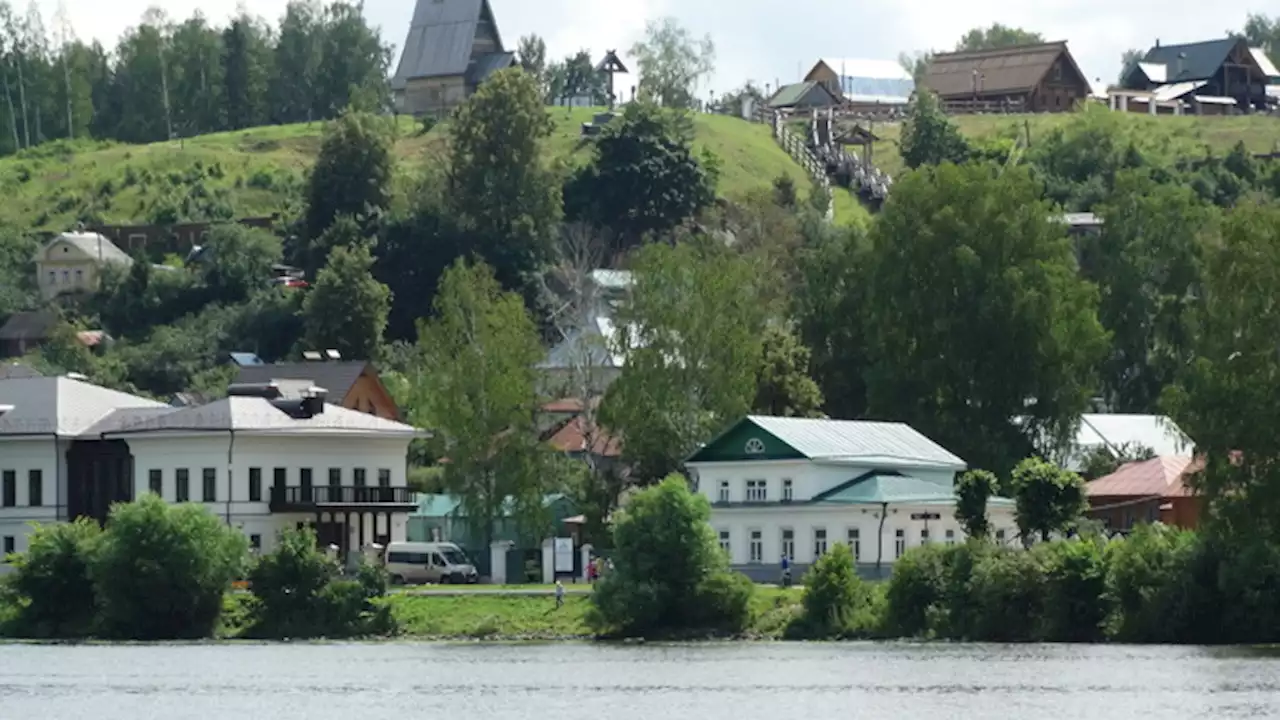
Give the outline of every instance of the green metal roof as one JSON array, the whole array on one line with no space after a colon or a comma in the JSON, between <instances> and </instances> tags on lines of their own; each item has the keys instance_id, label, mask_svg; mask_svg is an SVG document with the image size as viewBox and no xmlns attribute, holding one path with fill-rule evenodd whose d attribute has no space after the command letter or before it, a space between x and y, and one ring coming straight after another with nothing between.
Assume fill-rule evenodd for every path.
<instances>
[{"instance_id":1,"label":"green metal roof","mask_svg":"<svg viewBox=\"0 0 1280 720\"><path fill-rule=\"evenodd\" d=\"M816 82L801 82L781 87L767 102L767 106L775 108L793 106L799 103L816 87L821 87L824 92L826 87ZM826 91L827 96L831 94Z\"/></svg>"},{"instance_id":2,"label":"green metal roof","mask_svg":"<svg viewBox=\"0 0 1280 720\"><path fill-rule=\"evenodd\" d=\"M441 494L417 494L418 508L414 515L422 517L442 518L453 514L461 505L461 501L453 496Z\"/></svg>"},{"instance_id":3,"label":"green metal roof","mask_svg":"<svg viewBox=\"0 0 1280 720\"><path fill-rule=\"evenodd\" d=\"M874 471L862 475L814 497L811 502L817 504L870 504L925 503L951 503L955 501L954 491L939 484L892 472Z\"/></svg>"}]
</instances>

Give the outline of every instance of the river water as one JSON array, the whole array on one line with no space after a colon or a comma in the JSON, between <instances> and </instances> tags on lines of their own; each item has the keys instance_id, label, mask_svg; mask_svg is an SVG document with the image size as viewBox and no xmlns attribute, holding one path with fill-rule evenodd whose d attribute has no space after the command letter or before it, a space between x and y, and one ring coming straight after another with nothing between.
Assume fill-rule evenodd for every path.
<instances>
[{"instance_id":1,"label":"river water","mask_svg":"<svg viewBox=\"0 0 1280 720\"><path fill-rule=\"evenodd\" d=\"M1249 650L1163 647L737 643L662 646L421 644L408 642L375 644L248 644L89 646L0 645L0 720L340 720L425 718L575 720L753 720L757 718L960 720L1069 718L1073 720L1280 717L1280 656Z\"/></svg>"}]
</instances>

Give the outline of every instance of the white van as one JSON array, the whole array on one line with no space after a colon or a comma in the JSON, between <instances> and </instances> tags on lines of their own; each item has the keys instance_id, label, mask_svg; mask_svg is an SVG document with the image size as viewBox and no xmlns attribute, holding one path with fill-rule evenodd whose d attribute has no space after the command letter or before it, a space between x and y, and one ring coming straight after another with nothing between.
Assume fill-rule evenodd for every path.
<instances>
[{"instance_id":1,"label":"white van","mask_svg":"<svg viewBox=\"0 0 1280 720\"><path fill-rule=\"evenodd\" d=\"M455 584L468 584L478 582L478 574L474 565L456 544L441 542L392 542L387 545L384 555L384 564L393 584L421 584L426 583Z\"/></svg>"}]
</instances>

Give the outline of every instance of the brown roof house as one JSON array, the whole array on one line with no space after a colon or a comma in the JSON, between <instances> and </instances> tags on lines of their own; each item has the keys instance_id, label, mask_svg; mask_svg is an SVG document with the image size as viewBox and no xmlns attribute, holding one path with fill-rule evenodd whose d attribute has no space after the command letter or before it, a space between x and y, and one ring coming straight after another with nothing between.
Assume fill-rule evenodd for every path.
<instances>
[{"instance_id":1,"label":"brown roof house","mask_svg":"<svg viewBox=\"0 0 1280 720\"><path fill-rule=\"evenodd\" d=\"M515 53L505 51L489 0L417 0L410 28L391 87L397 111L411 115L442 114L461 104L493 73L517 65Z\"/></svg>"},{"instance_id":2,"label":"brown roof house","mask_svg":"<svg viewBox=\"0 0 1280 720\"><path fill-rule=\"evenodd\" d=\"M1176 455L1161 455L1147 460L1125 464L1112 473L1087 483L1086 491L1090 507L1088 515L1103 522L1109 530L1127 532L1137 524L1157 522L1192 530L1198 525L1203 500L1195 494L1186 479L1202 468L1202 462L1190 456Z\"/></svg>"},{"instance_id":3,"label":"brown roof house","mask_svg":"<svg viewBox=\"0 0 1280 720\"><path fill-rule=\"evenodd\" d=\"M989 50L943 53L932 56L921 84L935 93L945 102L978 101L1016 106L1027 111L1040 112L1069 112L1080 101L1087 99L1092 93L1091 85L1070 54L1065 41L1007 47Z\"/></svg>"},{"instance_id":4,"label":"brown roof house","mask_svg":"<svg viewBox=\"0 0 1280 720\"><path fill-rule=\"evenodd\" d=\"M390 420L399 420L399 409L372 363L365 361L345 361L316 353L307 353L313 357L302 363L283 363L267 364L248 354L237 353L232 356L240 366L235 384L253 384L276 383L284 395L304 393L313 385L327 390L327 397L336 405Z\"/></svg>"}]
</instances>

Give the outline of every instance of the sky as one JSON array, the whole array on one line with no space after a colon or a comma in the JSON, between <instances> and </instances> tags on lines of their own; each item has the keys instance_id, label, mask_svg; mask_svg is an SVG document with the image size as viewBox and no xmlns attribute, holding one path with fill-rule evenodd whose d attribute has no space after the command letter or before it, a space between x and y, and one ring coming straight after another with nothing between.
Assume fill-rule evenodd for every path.
<instances>
[{"instance_id":1,"label":"sky","mask_svg":"<svg viewBox=\"0 0 1280 720\"><path fill-rule=\"evenodd\" d=\"M490 0L505 44L514 51L519 37L533 32L547 40L549 58L556 59L587 47L598 58L606 49L619 48L624 63L629 60L626 50L643 35L646 21L672 15L697 36L710 34L717 47L716 71L703 90L728 91L752 79L757 85L796 82L821 57L895 60L901 52L952 49L965 30L997 22L1039 32L1048 40L1066 40L1075 59L1090 80L1114 81L1120 70L1120 55L1129 48L1148 48L1158 39L1167 44L1221 38L1228 29L1241 29L1249 12L1280 13L1276 0L1219 0L1209 6L1190 0L963 0L894 0L875 2L861 0L534 0ZM79 38L96 38L108 47L153 4L165 9L172 18L185 18L199 8L210 20L221 23L237 12L237 0L37 0L51 29L59 5L63 5ZM363 0L367 17L397 49L404 43L415 0ZM276 23L286 0L254 0L251 11ZM624 76L617 81L621 88L635 81Z\"/></svg>"}]
</instances>

